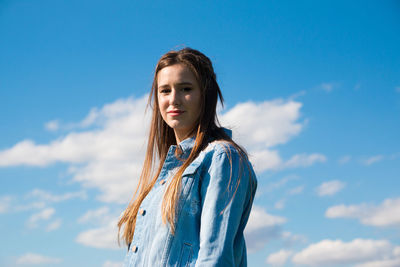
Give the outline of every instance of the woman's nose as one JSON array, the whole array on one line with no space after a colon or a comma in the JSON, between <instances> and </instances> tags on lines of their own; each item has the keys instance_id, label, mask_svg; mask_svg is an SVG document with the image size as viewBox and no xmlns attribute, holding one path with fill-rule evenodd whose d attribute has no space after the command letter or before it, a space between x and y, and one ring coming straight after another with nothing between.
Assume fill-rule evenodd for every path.
<instances>
[{"instance_id":1,"label":"woman's nose","mask_svg":"<svg viewBox=\"0 0 400 267\"><path fill-rule=\"evenodd\" d=\"M180 99L179 92L177 90L173 89L171 92L170 97L170 105L174 105L175 106L180 104L180 100L179 97Z\"/></svg>"}]
</instances>

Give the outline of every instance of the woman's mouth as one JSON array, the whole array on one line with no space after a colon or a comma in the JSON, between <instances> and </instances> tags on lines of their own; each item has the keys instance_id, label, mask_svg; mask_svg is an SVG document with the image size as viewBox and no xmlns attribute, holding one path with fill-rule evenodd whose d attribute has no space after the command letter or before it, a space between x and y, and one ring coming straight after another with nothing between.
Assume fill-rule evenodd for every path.
<instances>
[{"instance_id":1,"label":"woman's mouth","mask_svg":"<svg viewBox=\"0 0 400 267\"><path fill-rule=\"evenodd\" d=\"M169 115L175 117L173 116L178 116L182 114L183 113L185 112L181 110L173 110L171 111L166 112L169 114Z\"/></svg>"}]
</instances>

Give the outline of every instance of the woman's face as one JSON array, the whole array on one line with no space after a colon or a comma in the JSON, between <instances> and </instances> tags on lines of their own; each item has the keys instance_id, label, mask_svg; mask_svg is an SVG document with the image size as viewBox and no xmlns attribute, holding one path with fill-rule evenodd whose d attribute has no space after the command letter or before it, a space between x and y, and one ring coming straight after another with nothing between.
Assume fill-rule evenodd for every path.
<instances>
[{"instance_id":1,"label":"woman's face","mask_svg":"<svg viewBox=\"0 0 400 267\"><path fill-rule=\"evenodd\" d=\"M199 118L201 106L201 94L200 87L193 73L184 64L176 64L164 68L159 71L157 77L157 82L158 86L157 91L158 102L161 115L164 120L174 131L178 143L188 136L190 132L195 126Z\"/></svg>"}]
</instances>

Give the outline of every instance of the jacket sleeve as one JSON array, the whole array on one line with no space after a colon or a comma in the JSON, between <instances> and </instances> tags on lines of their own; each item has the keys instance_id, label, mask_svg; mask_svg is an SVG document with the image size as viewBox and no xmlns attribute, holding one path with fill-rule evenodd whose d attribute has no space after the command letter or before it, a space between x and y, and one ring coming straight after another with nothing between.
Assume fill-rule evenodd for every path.
<instances>
[{"instance_id":1,"label":"jacket sleeve","mask_svg":"<svg viewBox=\"0 0 400 267\"><path fill-rule=\"evenodd\" d=\"M200 233L200 247L196 266L236 266L243 265L246 260L246 250L243 233L244 228L247 222L256 188L256 179L253 171L249 163L246 158L242 158L235 150L232 150L213 155L209 169L202 179L201 191L202 203L202 207Z\"/></svg>"}]
</instances>

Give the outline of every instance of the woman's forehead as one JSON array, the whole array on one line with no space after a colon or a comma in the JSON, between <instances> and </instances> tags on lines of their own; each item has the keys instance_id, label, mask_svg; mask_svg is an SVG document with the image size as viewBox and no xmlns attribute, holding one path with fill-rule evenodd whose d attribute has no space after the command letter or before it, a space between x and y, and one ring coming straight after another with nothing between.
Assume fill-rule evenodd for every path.
<instances>
[{"instance_id":1,"label":"woman's forehead","mask_svg":"<svg viewBox=\"0 0 400 267\"><path fill-rule=\"evenodd\" d=\"M196 77L195 76L191 70L186 66L182 64L176 64L169 66L165 67L158 72L157 77L157 81L158 87L162 87L171 84L192 84L197 83Z\"/></svg>"}]
</instances>

